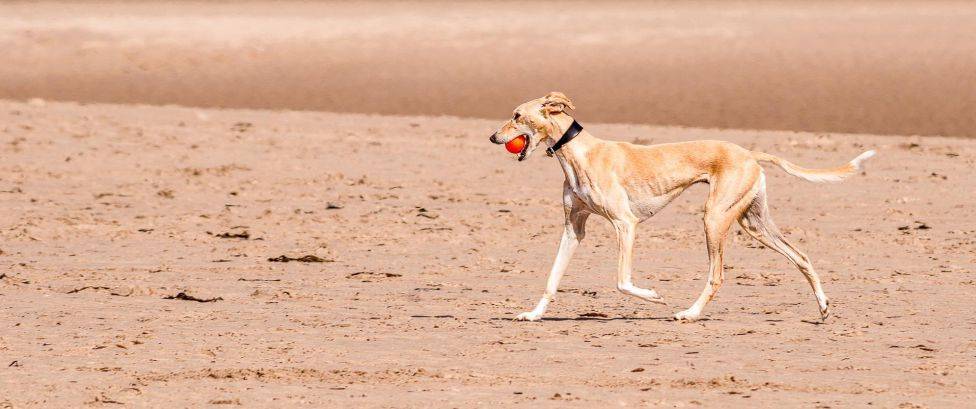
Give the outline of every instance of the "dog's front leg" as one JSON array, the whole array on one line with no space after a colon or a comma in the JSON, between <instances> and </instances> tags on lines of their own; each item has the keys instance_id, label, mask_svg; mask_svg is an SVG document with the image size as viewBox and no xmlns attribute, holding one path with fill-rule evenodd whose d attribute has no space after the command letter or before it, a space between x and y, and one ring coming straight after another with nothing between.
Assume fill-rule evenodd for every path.
<instances>
[{"instance_id":1,"label":"dog's front leg","mask_svg":"<svg viewBox=\"0 0 976 409\"><path fill-rule=\"evenodd\" d=\"M614 220L612 223L617 233L619 252L617 284L617 288L620 292L648 301L661 304L666 304L662 297L652 289L641 288L634 285L632 279L632 271L633 249L636 232L636 221L630 220Z\"/></svg>"},{"instance_id":2,"label":"dog's front leg","mask_svg":"<svg viewBox=\"0 0 976 409\"><path fill-rule=\"evenodd\" d=\"M558 252L548 277L545 293L532 311L519 314L515 319L523 321L535 321L540 319L557 292L559 283L579 243L585 235L585 224L589 214L577 206L566 208L566 225L560 243Z\"/></svg>"}]
</instances>

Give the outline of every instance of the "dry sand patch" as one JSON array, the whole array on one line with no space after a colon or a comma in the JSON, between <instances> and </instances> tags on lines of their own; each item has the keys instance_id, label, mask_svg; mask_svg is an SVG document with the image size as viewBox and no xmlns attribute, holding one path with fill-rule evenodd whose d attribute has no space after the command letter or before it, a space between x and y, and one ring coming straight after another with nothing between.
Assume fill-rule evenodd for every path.
<instances>
[{"instance_id":1,"label":"dry sand patch","mask_svg":"<svg viewBox=\"0 0 976 409\"><path fill-rule=\"evenodd\" d=\"M837 164L870 147L880 150L863 175L835 185L814 185L768 170L771 206L781 227L814 259L836 314L820 326L814 300L801 276L778 255L737 234L728 252L729 280L707 311L708 321L684 325L665 319L699 294L706 264L699 213L706 189L695 187L640 229L636 265L638 283L655 288L673 304L670 308L638 302L613 290L615 246L606 222L595 219L546 322L520 323L509 320L537 301L560 233L560 170L542 155L519 165L485 138L497 122L440 117L382 116L136 106L1 102L0 107L0 266L0 316L0 400L16 407L71 406L201 406L213 404L256 406L332 405L381 406L567 405L746 406L955 406L974 398L976 327L971 306L976 260L976 224L970 219L976 144L962 139L664 128L586 123L597 136L654 143L704 138L725 139L812 166ZM311 254L324 262L271 262L281 255L297 258ZM164 298L183 294L211 302Z\"/></svg>"}]
</instances>

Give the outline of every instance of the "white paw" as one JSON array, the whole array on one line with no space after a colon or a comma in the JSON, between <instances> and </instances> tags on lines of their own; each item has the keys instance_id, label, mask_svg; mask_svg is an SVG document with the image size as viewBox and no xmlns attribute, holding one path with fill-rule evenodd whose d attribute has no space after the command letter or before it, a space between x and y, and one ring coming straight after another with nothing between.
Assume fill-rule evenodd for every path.
<instances>
[{"instance_id":1,"label":"white paw","mask_svg":"<svg viewBox=\"0 0 976 409\"><path fill-rule=\"evenodd\" d=\"M540 314L536 314L532 312L526 312L519 314L515 319L515 320L520 321L537 321L541 318Z\"/></svg>"},{"instance_id":2,"label":"white paw","mask_svg":"<svg viewBox=\"0 0 976 409\"><path fill-rule=\"evenodd\" d=\"M829 300L825 299L822 303L819 303L820 310L822 321L826 321L827 319L830 315L830 309Z\"/></svg>"},{"instance_id":3,"label":"white paw","mask_svg":"<svg viewBox=\"0 0 976 409\"><path fill-rule=\"evenodd\" d=\"M658 295L654 290L649 290L650 294L647 295L641 298L647 301L663 305L668 305L662 296Z\"/></svg>"},{"instance_id":4,"label":"white paw","mask_svg":"<svg viewBox=\"0 0 976 409\"><path fill-rule=\"evenodd\" d=\"M685 310L674 315L674 319L678 321L692 322L700 319L700 312L696 311L689 310Z\"/></svg>"},{"instance_id":5,"label":"white paw","mask_svg":"<svg viewBox=\"0 0 976 409\"><path fill-rule=\"evenodd\" d=\"M626 285L618 285L618 290L626 294L634 296L646 301L663 305L667 305L662 296L659 295L655 290L636 287L624 284Z\"/></svg>"}]
</instances>

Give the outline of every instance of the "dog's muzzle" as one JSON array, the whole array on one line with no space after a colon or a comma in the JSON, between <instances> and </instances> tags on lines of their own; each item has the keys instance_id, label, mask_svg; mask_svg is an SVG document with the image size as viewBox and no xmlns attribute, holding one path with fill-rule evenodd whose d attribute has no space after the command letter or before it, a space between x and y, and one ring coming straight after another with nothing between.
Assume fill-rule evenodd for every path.
<instances>
[{"instance_id":1,"label":"dog's muzzle","mask_svg":"<svg viewBox=\"0 0 976 409\"><path fill-rule=\"evenodd\" d=\"M503 142L499 142L497 139L497 132L491 135L489 139L490 142L496 144L500 144Z\"/></svg>"}]
</instances>

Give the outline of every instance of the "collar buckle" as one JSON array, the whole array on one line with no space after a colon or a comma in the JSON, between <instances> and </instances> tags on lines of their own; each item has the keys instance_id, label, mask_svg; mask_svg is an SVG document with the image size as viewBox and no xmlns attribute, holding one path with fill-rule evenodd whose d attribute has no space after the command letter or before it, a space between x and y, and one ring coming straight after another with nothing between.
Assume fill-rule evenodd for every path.
<instances>
[{"instance_id":1,"label":"collar buckle","mask_svg":"<svg viewBox=\"0 0 976 409\"><path fill-rule=\"evenodd\" d=\"M570 126L561 137L557 142L550 147L546 149L546 154L550 157L554 156L555 152L559 150L562 146L566 144L576 137L583 129L581 125L576 121L574 120Z\"/></svg>"}]
</instances>

